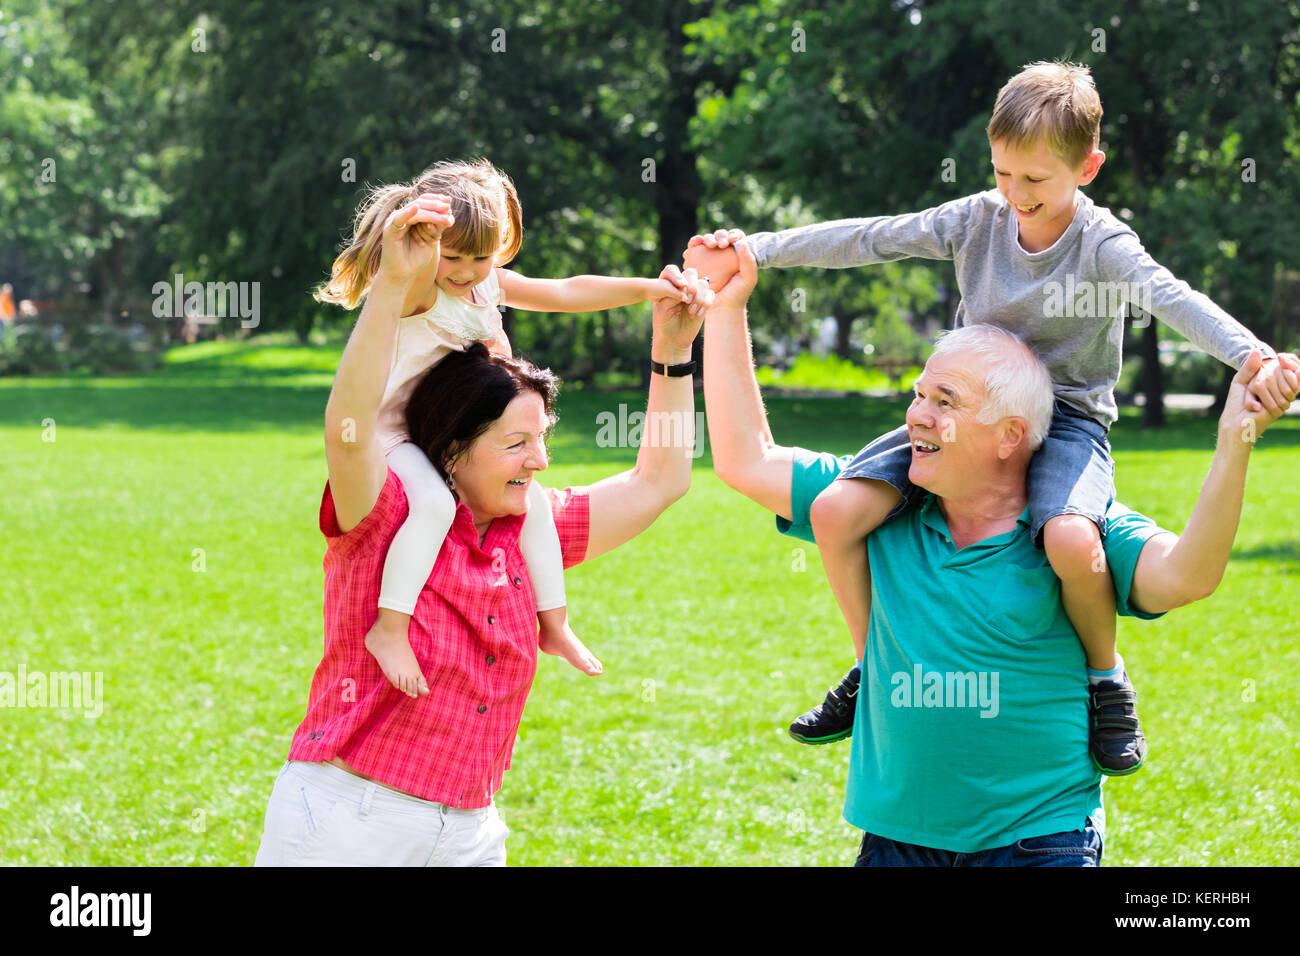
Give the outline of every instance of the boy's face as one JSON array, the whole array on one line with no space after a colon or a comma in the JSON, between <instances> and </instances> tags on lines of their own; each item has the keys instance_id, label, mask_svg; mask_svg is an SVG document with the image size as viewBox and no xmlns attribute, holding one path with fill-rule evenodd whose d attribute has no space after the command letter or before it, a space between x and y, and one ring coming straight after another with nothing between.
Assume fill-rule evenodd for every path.
<instances>
[{"instance_id":1,"label":"boy's face","mask_svg":"<svg viewBox=\"0 0 1300 956\"><path fill-rule=\"evenodd\" d=\"M1035 246L1029 251L1040 251L1055 242L1068 228L1075 214L1075 191L1078 186L1086 185L1094 179L1105 157L1100 150L1092 151L1080 167L1075 168L1058 156L1041 139L1028 146L1013 146L1002 140L991 143L992 162L999 191L1012 207L1018 222L1023 245Z\"/></svg>"}]
</instances>

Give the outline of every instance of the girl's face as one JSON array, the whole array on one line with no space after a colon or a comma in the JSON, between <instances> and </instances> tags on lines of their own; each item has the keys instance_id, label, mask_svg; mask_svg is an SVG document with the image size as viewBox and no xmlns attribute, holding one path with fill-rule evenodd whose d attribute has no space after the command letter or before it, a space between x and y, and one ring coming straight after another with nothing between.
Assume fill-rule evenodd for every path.
<instances>
[{"instance_id":1,"label":"girl's face","mask_svg":"<svg viewBox=\"0 0 1300 956\"><path fill-rule=\"evenodd\" d=\"M459 298L467 297L471 290L487 278L493 267L492 256L471 256L445 244L441 245L439 263L435 279L437 286L446 294Z\"/></svg>"}]
</instances>

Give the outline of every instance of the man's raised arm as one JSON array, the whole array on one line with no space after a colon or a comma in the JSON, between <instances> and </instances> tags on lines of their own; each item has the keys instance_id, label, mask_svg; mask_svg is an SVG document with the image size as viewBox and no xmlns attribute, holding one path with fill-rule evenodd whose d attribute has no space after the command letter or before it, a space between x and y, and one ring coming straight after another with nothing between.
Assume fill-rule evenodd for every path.
<instances>
[{"instance_id":1,"label":"man's raised arm","mask_svg":"<svg viewBox=\"0 0 1300 956\"><path fill-rule=\"evenodd\" d=\"M1250 453L1255 441L1286 409L1246 411L1247 386L1260 364L1260 353L1253 353L1234 378L1219 423L1218 442L1209 473L1182 536L1163 534L1154 536L1142 550L1134 574L1130 603L1144 612L1160 613L1209 596L1220 583L1230 554L1240 518ZM1288 355L1283 376L1292 400L1300 389L1300 369Z\"/></svg>"},{"instance_id":2,"label":"man's raised arm","mask_svg":"<svg viewBox=\"0 0 1300 956\"><path fill-rule=\"evenodd\" d=\"M791 519L792 448L777 445L772 437L755 376L745 308L757 278L757 266L751 252L743 246L737 248L740 264L739 272L719 291L705 318L704 365L704 395L714 470L726 484L784 518Z\"/></svg>"}]
</instances>

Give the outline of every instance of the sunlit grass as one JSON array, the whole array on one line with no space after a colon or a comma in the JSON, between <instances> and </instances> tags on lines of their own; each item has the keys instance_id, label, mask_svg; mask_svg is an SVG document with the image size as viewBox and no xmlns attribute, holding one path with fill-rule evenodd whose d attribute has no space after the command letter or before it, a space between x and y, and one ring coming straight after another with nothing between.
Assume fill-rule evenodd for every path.
<instances>
[{"instance_id":1,"label":"sunlit grass","mask_svg":"<svg viewBox=\"0 0 1300 956\"><path fill-rule=\"evenodd\" d=\"M252 863L272 783L302 712L321 645L321 539L315 521L326 472L319 425L339 350L202 346L175 357L160 375L144 379L0 380L0 490L4 494L0 670L103 672L103 714L92 720L73 710L0 708L6 744L0 758L0 863L106 865ZM607 668L603 678L587 679L556 659L543 658L499 804L513 832L508 845L513 864L848 864L859 836L840 818L848 749L800 747L784 736L785 723L819 699L852 657L814 550L776 534L770 516L717 481L706 456L697 462L691 492L637 541L567 573L573 621ZM1297 601L1300 422L1287 419L1263 438L1254 458L1236 554L1218 594L1154 623L1121 621L1120 646L1137 682L1152 755L1140 774L1107 782L1107 864L1281 864L1295 861L1298 811ZM1121 499L1180 531L1209 464L1215 428L1208 419L1174 415L1170 429L1152 436L1126 417L1114 432ZM902 405L878 400L776 400L769 403L777 441L839 452L852 451L902 417ZM596 447L597 413L644 396L574 393L563 398L550 484L588 483L630 465L635 450Z\"/></svg>"}]
</instances>

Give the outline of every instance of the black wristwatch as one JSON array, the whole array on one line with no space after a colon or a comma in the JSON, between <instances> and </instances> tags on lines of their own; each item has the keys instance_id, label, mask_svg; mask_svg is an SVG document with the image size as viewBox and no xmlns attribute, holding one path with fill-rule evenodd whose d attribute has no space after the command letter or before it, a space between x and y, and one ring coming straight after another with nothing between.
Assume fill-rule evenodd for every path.
<instances>
[{"instance_id":1,"label":"black wristwatch","mask_svg":"<svg viewBox=\"0 0 1300 956\"><path fill-rule=\"evenodd\" d=\"M651 365L652 372L656 373L669 377L686 377L691 375L695 372L697 363L693 360L685 363L674 365L668 365L652 360Z\"/></svg>"}]
</instances>

